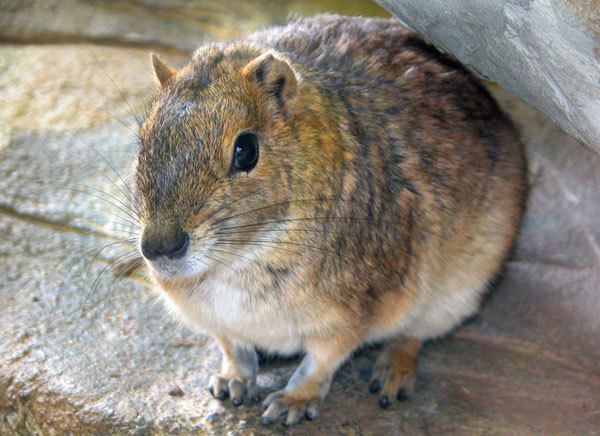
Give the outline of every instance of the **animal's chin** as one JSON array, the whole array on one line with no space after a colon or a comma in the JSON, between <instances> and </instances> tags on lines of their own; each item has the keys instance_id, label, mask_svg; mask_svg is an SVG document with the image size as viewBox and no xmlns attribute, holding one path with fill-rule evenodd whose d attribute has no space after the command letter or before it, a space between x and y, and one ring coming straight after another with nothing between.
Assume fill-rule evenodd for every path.
<instances>
[{"instance_id":1,"label":"animal's chin","mask_svg":"<svg viewBox=\"0 0 600 436\"><path fill-rule=\"evenodd\" d=\"M165 258L159 258L161 259L147 260L146 261L155 277L160 280L189 279L194 278L206 272L206 265L194 261L189 259L185 259L172 260Z\"/></svg>"}]
</instances>

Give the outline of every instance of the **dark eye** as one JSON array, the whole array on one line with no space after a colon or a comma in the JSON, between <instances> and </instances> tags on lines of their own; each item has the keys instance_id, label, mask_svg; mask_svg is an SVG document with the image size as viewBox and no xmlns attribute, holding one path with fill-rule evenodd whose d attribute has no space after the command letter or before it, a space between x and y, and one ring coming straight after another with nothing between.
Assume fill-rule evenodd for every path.
<instances>
[{"instance_id":1,"label":"dark eye","mask_svg":"<svg viewBox=\"0 0 600 436\"><path fill-rule=\"evenodd\" d=\"M257 134L250 132L246 132L239 135L234 144L234 153L232 165L232 172L244 171L248 172L253 169L258 161L259 153L259 148Z\"/></svg>"}]
</instances>

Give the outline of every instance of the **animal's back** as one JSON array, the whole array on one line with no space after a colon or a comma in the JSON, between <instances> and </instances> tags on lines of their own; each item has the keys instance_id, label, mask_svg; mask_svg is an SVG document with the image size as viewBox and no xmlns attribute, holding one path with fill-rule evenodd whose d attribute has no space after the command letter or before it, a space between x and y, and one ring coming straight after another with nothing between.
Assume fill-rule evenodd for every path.
<instances>
[{"instance_id":1,"label":"animal's back","mask_svg":"<svg viewBox=\"0 0 600 436\"><path fill-rule=\"evenodd\" d=\"M524 157L521 145L512 125L480 82L455 59L442 53L424 41L415 33L404 28L394 19L343 17L332 15L322 15L292 22L287 25L251 35L248 40L276 50L310 71L311 79L320 84L320 90L335 103L339 103L348 112L366 148L371 142L381 149L391 145L396 160L406 160L406 154L417 153L430 182L438 182L440 189L450 186L442 184L444 178L440 172L457 170L478 176L495 174L521 182L524 175ZM475 193L471 190L465 200L472 199ZM516 173L514 162L521 162Z\"/></svg>"},{"instance_id":2,"label":"animal's back","mask_svg":"<svg viewBox=\"0 0 600 436\"><path fill-rule=\"evenodd\" d=\"M291 22L285 26L273 28L250 35L249 40L274 49L289 56L293 62L318 71L325 76L349 79L357 78L363 81L370 76L374 79L381 80L387 75L393 80L403 60L397 58L398 54L408 47L423 44L421 39L413 33L400 26L396 20L388 19L353 17L342 17L334 15L321 15ZM390 69L386 75L385 69Z\"/></svg>"},{"instance_id":3,"label":"animal's back","mask_svg":"<svg viewBox=\"0 0 600 436\"><path fill-rule=\"evenodd\" d=\"M360 216L366 203L376 216L396 219L409 211L413 223L412 236L414 247L397 255L411 279L404 283L414 288L418 295L414 316L402 320L402 329L416 337L426 338L443 333L476 310L482 292L494 273L498 270L514 238L523 210L526 190L524 153L515 129L480 82L456 60L439 52L414 33L403 28L395 20L321 16L297 21L284 27L252 36L256 42L285 54L293 63L301 65L312 83L318 83L320 92L328 98L330 105L326 110L338 116L347 127L349 142L355 141L355 152L360 158L358 199L354 213ZM398 329L399 324L390 320L381 323L377 337ZM400 194L407 190L413 195L408 197ZM445 314L437 313L441 306Z\"/></svg>"}]
</instances>

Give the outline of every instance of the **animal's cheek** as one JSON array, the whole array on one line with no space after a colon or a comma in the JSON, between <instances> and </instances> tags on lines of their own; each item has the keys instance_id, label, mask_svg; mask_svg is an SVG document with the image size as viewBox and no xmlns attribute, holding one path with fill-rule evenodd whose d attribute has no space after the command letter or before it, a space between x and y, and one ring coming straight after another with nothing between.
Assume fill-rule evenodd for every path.
<instances>
[{"instance_id":1,"label":"animal's cheek","mask_svg":"<svg viewBox=\"0 0 600 436\"><path fill-rule=\"evenodd\" d=\"M214 243L215 239L215 235L213 231L210 231L207 225L201 225L193 230L190 234L190 246L191 252L196 254L200 254L210 248Z\"/></svg>"}]
</instances>

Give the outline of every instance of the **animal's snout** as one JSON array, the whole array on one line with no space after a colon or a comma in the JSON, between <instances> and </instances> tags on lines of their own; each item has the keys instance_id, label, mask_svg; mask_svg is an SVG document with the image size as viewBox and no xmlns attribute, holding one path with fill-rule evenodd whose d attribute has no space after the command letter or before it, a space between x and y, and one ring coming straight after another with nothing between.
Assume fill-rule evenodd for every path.
<instances>
[{"instance_id":1,"label":"animal's snout","mask_svg":"<svg viewBox=\"0 0 600 436\"><path fill-rule=\"evenodd\" d=\"M141 250L144 257L149 260L157 259L162 256L171 259L177 259L183 257L187 252L189 244L189 234L180 229L174 229L167 232L157 232L150 230L144 231L141 244Z\"/></svg>"}]
</instances>

